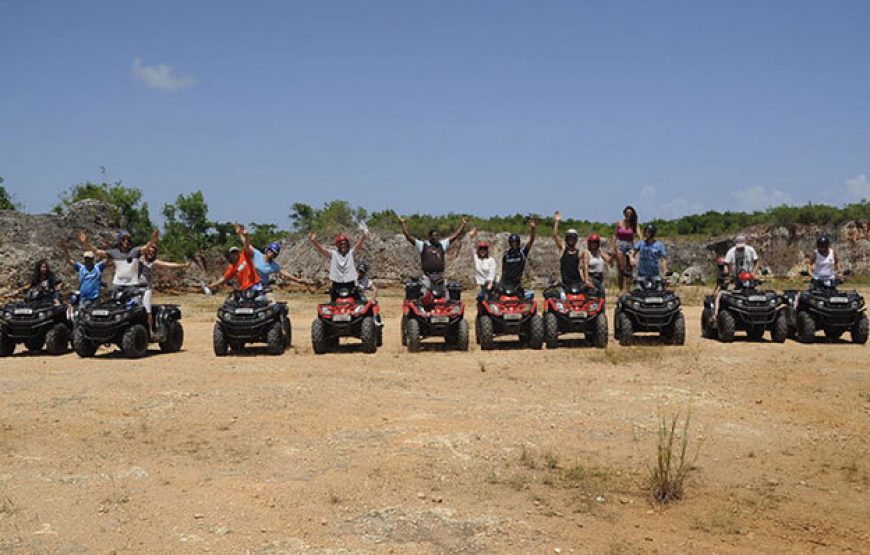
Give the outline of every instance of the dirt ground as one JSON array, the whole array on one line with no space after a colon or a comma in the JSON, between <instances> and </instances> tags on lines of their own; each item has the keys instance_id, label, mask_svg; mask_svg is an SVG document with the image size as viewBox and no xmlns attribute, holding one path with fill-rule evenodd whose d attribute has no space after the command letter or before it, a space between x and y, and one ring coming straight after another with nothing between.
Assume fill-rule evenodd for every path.
<instances>
[{"instance_id":1,"label":"dirt ground","mask_svg":"<svg viewBox=\"0 0 870 555\"><path fill-rule=\"evenodd\" d=\"M398 330L399 297L385 297L386 345L374 356L352 350L315 357L308 333L317 297L292 295L293 349L276 358L259 352L216 360L211 349L211 327L219 298L184 297L186 340L183 352L129 361L104 348L96 359L19 355L0 361L0 552L7 553L451 553L867 553L870 539L870 349L849 343L805 345L737 342L727 345L699 338L699 307L686 308L690 335L684 348L652 345L531 351L506 348L491 352L456 353L435 349L412 355L402 350ZM691 411L690 448L701 447L685 500L665 507L652 506L646 492L647 470L654 461L658 415Z\"/></svg>"}]
</instances>

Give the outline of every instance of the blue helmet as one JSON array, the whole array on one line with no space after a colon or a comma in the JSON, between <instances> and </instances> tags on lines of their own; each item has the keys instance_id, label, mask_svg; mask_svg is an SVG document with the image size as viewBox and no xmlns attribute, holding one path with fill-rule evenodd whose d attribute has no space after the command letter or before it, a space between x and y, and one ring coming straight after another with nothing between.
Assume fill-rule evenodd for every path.
<instances>
[{"instance_id":1,"label":"blue helmet","mask_svg":"<svg viewBox=\"0 0 870 555\"><path fill-rule=\"evenodd\" d=\"M267 245L266 250L272 250L276 255L276 257L279 253L280 255L281 247L280 243L276 242L272 242Z\"/></svg>"}]
</instances>

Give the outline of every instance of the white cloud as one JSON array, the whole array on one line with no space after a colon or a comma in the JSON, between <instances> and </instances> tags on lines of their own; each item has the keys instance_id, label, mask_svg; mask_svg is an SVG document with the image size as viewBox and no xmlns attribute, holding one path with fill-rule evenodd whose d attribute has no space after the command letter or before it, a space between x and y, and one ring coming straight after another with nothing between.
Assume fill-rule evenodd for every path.
<instances>
[{"instance_id":1,"label":"white cloud","mask_svg":"<svg viewBox=\"0 0 870 555\"><path fill-rule=\"evenodd\" d=\"M674 197L660 202L657 197L657 191L655 187L647 185L642 187L639 197L638 204L638 210L643 212L643 218L659 218L670 219L692 214L701 213L705 209L702 203L696 202L683 197Z\"/></svg>"},{"instance_id":2,"label":"white cloud","mask_svg":"<svg viewBox=\"0 0 870 555\"><path fill-rule=\"evenodd\" d=\"M750 212L778 206L785 204L793 204L793 197L788 193L778 189L769 189L763 186L754 186L733 192L733 196L737 203L738 209Z\"/></svg>"},{"instance_id":3,"label":"white cloud","mask_svg":"<svg viewBox=\"0 0 870 555\"><path fill-rule=\"evenodd\" d=\"M137 56L133 61L131 71L134 78L142 82L150 88L166 91L173 91L183 89L193 85L194 81L193 77L188 75L184 76L180 76L174 75L171 67L164 64L159 64L155 66L148 66L143 64L141 59Z\"/></svg>"},{"instance_id":4,"label":"white cloud","mask_svg":"<svg viewBox=\"0 0 870 555\"><path fill-rule=\"evenodd\" d=\"M851 202L855 201L870 200L870 181L866 174L861 174L845 181L847 200Z\"/></svg>"}]
</instances>

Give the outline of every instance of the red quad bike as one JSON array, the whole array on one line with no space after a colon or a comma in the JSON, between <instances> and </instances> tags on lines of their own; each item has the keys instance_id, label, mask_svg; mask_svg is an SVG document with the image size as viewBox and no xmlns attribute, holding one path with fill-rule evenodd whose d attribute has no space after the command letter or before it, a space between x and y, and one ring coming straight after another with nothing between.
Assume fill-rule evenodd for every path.
<instances>
[{"instance_id":1,"label":"red quad bike","mask_svg":"<svg viewBox=\"0 0 870 555\"><path fill-rule=\"evenodd\" d=\"M608 322L605 310L605 300L596 288L590 288L581 283L568 286L553 286L544 291L544 338L548 349L556 349L559 345L559 336L566 333L583 333L587 342L599 348L605 348L608 342Z\"/></svg>"},{"instance_id":2,"label":"red quad bike","mask_svg":"<svg viewBox=\"0 0 870 555\"><path fill-rule=\"evenodd\" d=\"M492 350L495 345L494 338L503 335L517 335L521 343L532 349L541 349L544 341L544 327L542 318L537 312L537 301L525 298L517 288L503 286L499 286L491 299L484 299L478 302L478 312L476 320L476 336L482 350Z\"/></svg>"},{"instance_id":3,"label":"red quad bike","mask_svg":"<svg viewBox=\"0 0 870 555\"><path fill-rule=\"evenodd\" d=\"M377 325L376 318L379 312L379 307L376 301L362 300L356 288L344 288L339 290L334 301L317 305L317 318L312 322L311 333L313 350L315 354L323 354L338 347L340 337L354 337L361 340L363 353L375 353L378 346L382 345L382 328Z\"/></svg>"},{"instance_id":4,"label":"red quad bike","mask_svg":"<svg viewBox=\"0 0 870 555\"><path fill-rule=\"evenodd\" d=\"M437 284L425 300L421 295L421 285L419 281L411 281L406 284L406 297L403 303L402 330L402 342L411 353L418 352L422 345L422 338L443 336L448 346L461 351L467 351L469 343L469 329L467 321L464 319L465 305L460 299L461 287L458 283Z\"/></svg>"}]
</instances>

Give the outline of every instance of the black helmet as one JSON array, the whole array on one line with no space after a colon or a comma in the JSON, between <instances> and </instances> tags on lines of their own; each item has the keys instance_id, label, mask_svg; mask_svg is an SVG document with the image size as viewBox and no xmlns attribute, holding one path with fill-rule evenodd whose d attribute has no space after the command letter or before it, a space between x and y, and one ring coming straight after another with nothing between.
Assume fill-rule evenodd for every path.
<instances>
[{"instance_id":1,"label":"black helmet","mask_svg":"<svg viewBox=\"0 0 870 555\"><path fill-rule=\"evenodd\" d=\"M521 239L519 235L514 233L513 233L509 235L508 239L508 243L510 244L515 242L519 243Z\"/></svg>"},{"instance_id":2,"label":"black helmet","mask_svg":"<svg viewBox=\"0 0 870 555\"><path fill-rule=\"evenodd\" d=\"M657 226L654 224L647 224L644 229L644 233L647 234L654 236L657 234Z\"/></svg>"},{"instance_id":3,"label":"black helmet","mask_svg":"<svg viewBox=\"0 0 870 555\"><path fill-rule=\"evenodd\" d=\"M361 262L357 265L356 269L359 274L367 274L370 268L368 263L366 262Z\"/></svg>"},{"instance_id":4,"label":"black helmet","mask_svg":"<svg viewBox=\"0 0 870 555\"><path fill-rule=\"evenodd\" d=\"M828 236L826 235L822 235L817 239L816 243L816 247L819 249L826 248L830 246L830 241Z\"/></svg>"}]
</instances>

